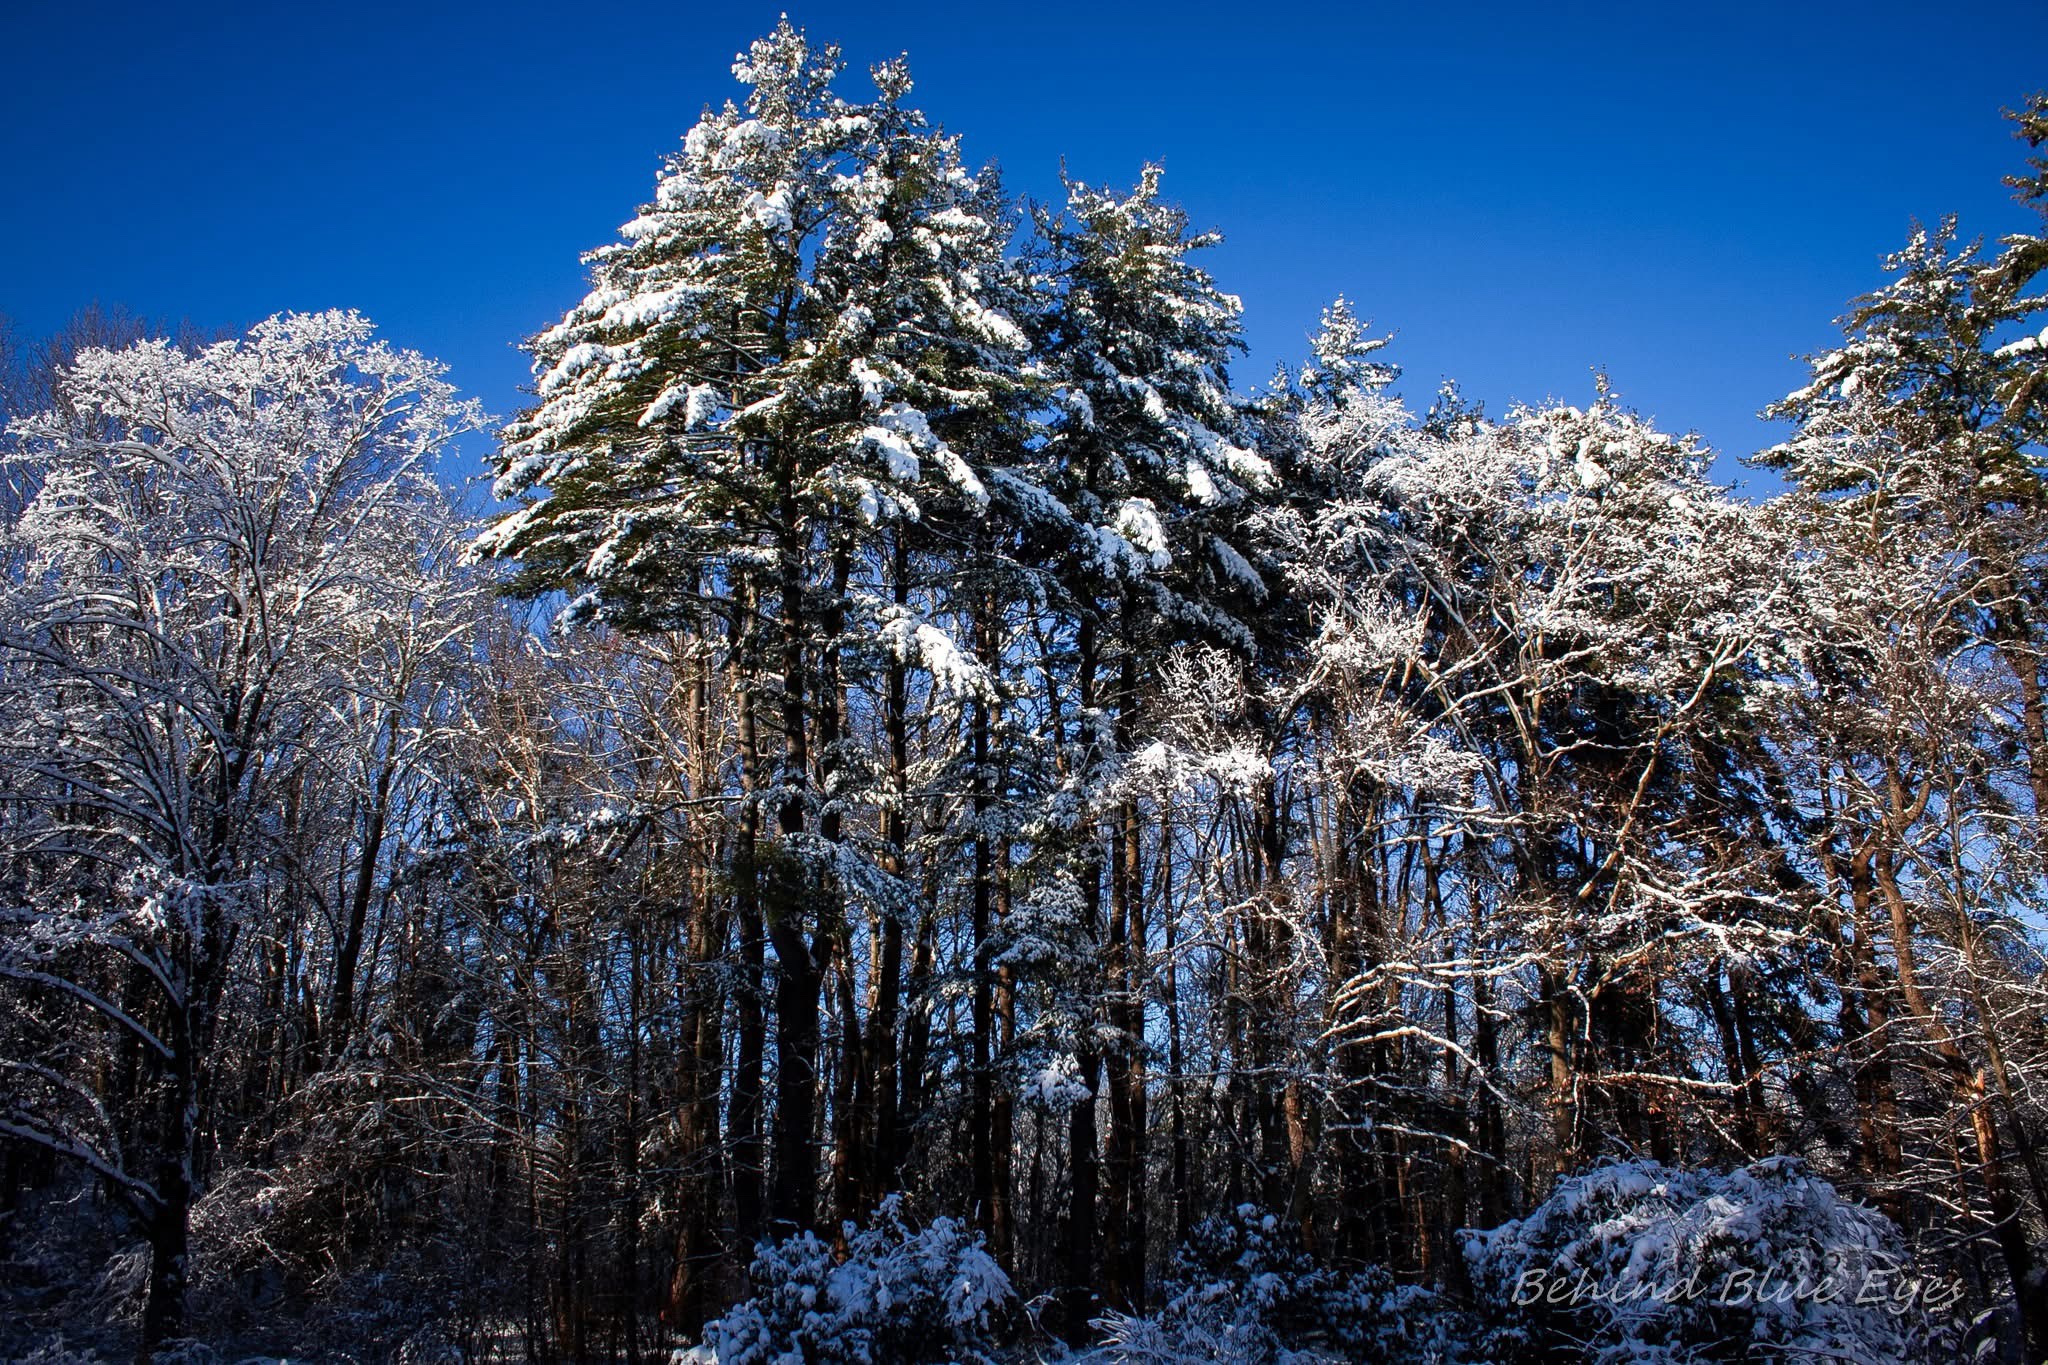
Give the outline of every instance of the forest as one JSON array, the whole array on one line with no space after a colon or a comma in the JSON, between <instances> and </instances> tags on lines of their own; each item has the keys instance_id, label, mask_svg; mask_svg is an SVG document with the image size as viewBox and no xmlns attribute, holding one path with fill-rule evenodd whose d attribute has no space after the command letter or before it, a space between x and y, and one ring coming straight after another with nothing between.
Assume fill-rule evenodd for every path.
<instances>
[{"instance_id":1,"label":"forest","mask_svg":"<svg viewBox=\"0 0 2048 1365\"><path fill-rule=\"evenodd\" d=\"M555 322L530 337L531 404L503 424L355 312L286 313L228 334L97 309L0 360L0 1356L27 1361L655 1361L707 1365L2044 1360L2048 1346L2048 95L2015 96L2012 189L2041 230L1973 242L1952 219L1911 233L1781 403L1784 441L1747 456L1767 494L1735 494L1698 437L1663 432L1612 391L1493 414L1448 384L1423 411L1396 396L1398 349L1340 297L1300 358L1255 387L1233 382L1242 314L1155 168L1042 205L1012 196L915 107L903 61L849 79L839 53L785 21L736 60L734 99L707 108ZM442 457L487 440L491 496L466 495Z\"/></svg>"}]
</instances>

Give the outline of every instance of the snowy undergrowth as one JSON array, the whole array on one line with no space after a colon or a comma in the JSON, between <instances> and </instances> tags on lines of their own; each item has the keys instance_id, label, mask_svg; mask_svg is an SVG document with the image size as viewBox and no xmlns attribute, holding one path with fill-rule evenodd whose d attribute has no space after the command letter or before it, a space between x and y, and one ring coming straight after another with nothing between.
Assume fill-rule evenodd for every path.
<instances>
[{"instance_id":1,"label":"snowy undergrowth","mask_svg":"<svg viewBox=\"0 0 2048 1365\"><path fill-rule=\"evenodd\" d=\"M866 1227L844 1224L841 1247L807 1233L760 1247L751 1269L756 1294L706 1326L703 1345L678 1354L675 1365L994 1365L994 1346L1015 1297L1010 1281L976 1234L958 1220L943 1217L918 1230L907 1221L899 1195L884 1199Z\"/></svg>"},{"instance_id":2,"label":"snowy undergrowth","mask_svg":"<svg viewBox=\"0 0 2048 1365\"><path fill-rule=\"evenodd\" d=\"M1157 1313L1144 1317L1114 1313L1096 1322L1105 1339L1086 1359L1105 1365L1168 1365L1185 1361L1220 1365L1335 1365L1339 1362L1411 1362L1415 1365L1460 1362L1458 1316L1440 1296L1418 1286L1397 1284L1389 1272L1375 1265L1343 1271L1318 1263L1303 1244L1298 1225L1248 1204L1197 1224L1174 1256L1165 1287L1167 1302Z\"/></svg>"},{"instance_id":3,"label":"snowy undergrowth","mask_svg":"<svg viewBox=\"0 0 2048 1365\"><path fill-rule=\"evenodd\" d=\"M1900 1231L1881 1214L1847 1200L1795 1158L1773 1158L1727 1172L1673 1169L1651 1162L1616 1163L1568 1180L1526 1217L1466 1237L1477 1302L1489 1321L1480 1343L1485 1357L1503 1363L1571 1358L1604 1365L1803 1358L1865 1362L1935 1361L1959 1358L1959 1337L1946 1316L1948 1287L1913 1272Z\"/></svg>"}]
</instances>

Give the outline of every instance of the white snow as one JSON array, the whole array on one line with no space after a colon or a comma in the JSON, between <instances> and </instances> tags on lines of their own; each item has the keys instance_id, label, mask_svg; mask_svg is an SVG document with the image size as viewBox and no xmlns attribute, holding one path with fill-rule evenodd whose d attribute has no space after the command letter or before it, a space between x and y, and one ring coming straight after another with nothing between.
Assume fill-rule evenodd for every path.
<instances>
[{"instance_id":1,"label":"white snow","mask_svg":"<svg viewBox=\"0 0 2048 1365\"><path fill-rule=\"evenodd\" d=\"M1124 541L1144 555L1154 570L1163 571L1171 562L1166 534L1154 504L1149 498L1135 497L1124 500L1119 509L1114 522L1114 528Z\"/></svg>"}]
</instances>

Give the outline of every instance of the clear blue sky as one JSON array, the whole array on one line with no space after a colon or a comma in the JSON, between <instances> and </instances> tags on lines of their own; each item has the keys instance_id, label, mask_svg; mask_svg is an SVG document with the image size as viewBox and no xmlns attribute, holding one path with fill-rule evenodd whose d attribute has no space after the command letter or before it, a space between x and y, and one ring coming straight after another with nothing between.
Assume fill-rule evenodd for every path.
<instances>
[{"instance_id":1,"label":"clear blue sky","mask_svg":"<svg viewBox=\"0 0 2048 1365\"><path fill-rule=\"evenodd\" d=\"M966 137L970 159L999 161L1012 190L1052 196L1061 159L1084 180L1129 181L1146 158L1165 161L1168 192L1229 239L1210 261L1223 286L1245 299L1251 355L1236 377L1249 385L1298 353L1323 301L1341 291L1388 330L1418 403L1448 374L1497 412L1514 399L1584 398L1600 365L1634 406L1739 455L1768 440L1754 411L1800 381L1792 354L1816 348L1913 219L1959 211L1965 231L1995 234L2032 223L1999 182L2021 158L1998 111L2048 81L2048 4L1725 6L1647 1L1601 8L1465 5L1027 4L803 4L790 17L847 49L857 93L869 61L908 50L923 109ZM148 314L237 326L283 308L358 307L398 342L436 354L499 416L516 410L527 368L512 342L550 322L582 292L578 251L604 241L648 194L656 166L705 105L729 96L732 53L773 24L781 5L186 6L15 0L0 22L0 311L33 336L93 298Z\"/></svg>"}]
</instances>

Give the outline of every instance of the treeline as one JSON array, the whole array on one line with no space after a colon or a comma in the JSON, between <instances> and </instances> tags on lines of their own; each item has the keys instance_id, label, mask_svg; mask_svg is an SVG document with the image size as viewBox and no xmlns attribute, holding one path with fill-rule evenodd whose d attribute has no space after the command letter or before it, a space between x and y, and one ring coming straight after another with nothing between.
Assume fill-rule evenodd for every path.
<instances>
[{"instance_id":1,"label":"treeline","mask_svg":"<svg viewBox=\"0 0 2048 1365\"><path fill-rule=\"evenodd\" d=\"M101 1321L96 1349L198 1338L356 1352L523 1349L530 1359L658 1358L748 1295L756 1244L869 1216L965 1219L1024 1299L1016 1331L1089 1342L1106 1314L1142 1314L1206 1215L1249 1203L1296 1224L1312 1262L1467 1293L1466 1228L1496 1228L1608 1157L1712 1168L1793 1154L1901 1227L1920 1263L1965 1283L1977 1340L2048 1353L2044 1284L2048 687L2048 228L1986 248L1919 231L1779 413L1794 434L1757 458L1788 491L1748 502L1712 482L1700 443L1660 432L1612 396L1490 417L1449 388L1420 416L1398 400L1383 343L1340 300L1304 362L1248 397L1229 383L1239 313L1151 168L1128 193L1069 183L1063 207L1020 207L909 105L906 68L883 63L865 104L835 94L840 60L785 24L738 62L746 101L705 113L562 321L533 338L534 404L503 431L494 516L473 522L431 473L434 456L486 422L424 358L384 346L354 314L279 317L225 341L100 319L11 365L0 618L0 1199L16 1335ZM2013 187L2048 209L2048 158L2034 156ZM2030 147L2048 140L2048 101L2013 116Z\"/></svg>"}]
</instances>

